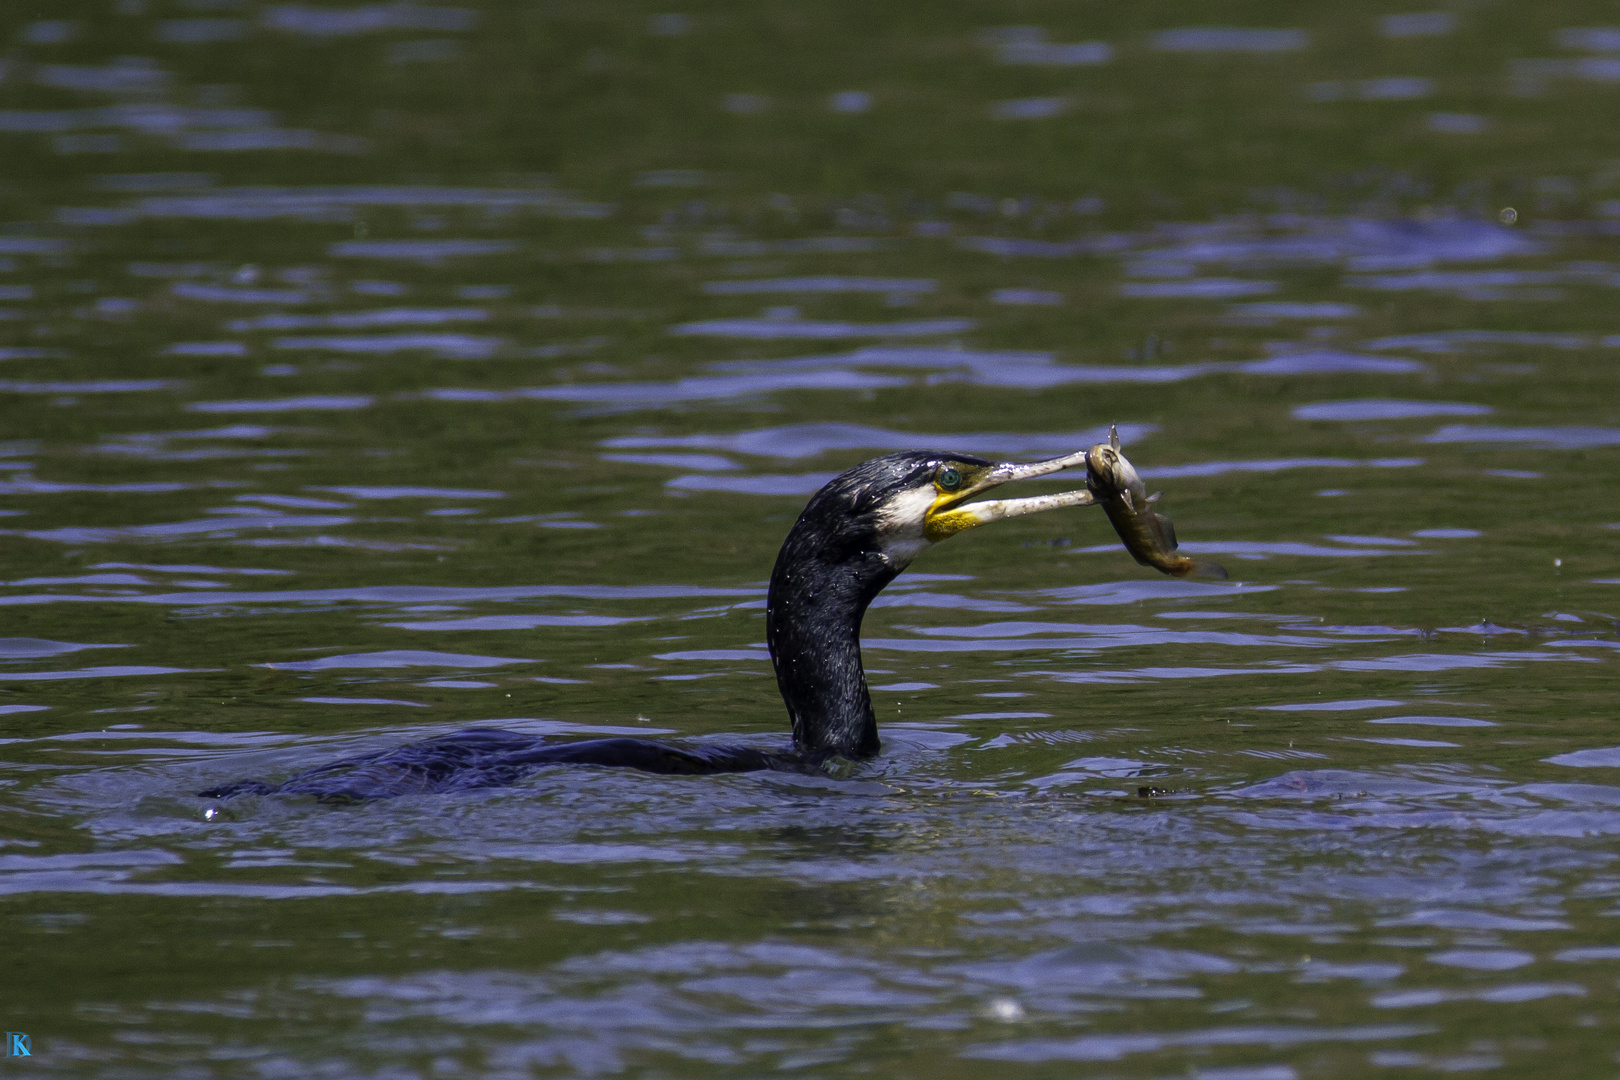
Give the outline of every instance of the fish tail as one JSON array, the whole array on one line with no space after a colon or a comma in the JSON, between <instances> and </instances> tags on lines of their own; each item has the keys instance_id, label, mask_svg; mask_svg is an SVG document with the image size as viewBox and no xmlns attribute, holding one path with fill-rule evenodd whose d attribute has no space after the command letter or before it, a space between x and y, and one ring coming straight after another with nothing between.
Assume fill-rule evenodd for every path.
<instances>
[{"instance_id":1,"label":"fish tail","mask_svg":"<svg viewBox=\"0 0 1620 1080\"><path fill-rule=\"evenodd\" d=\"M1226 580L1228 576L1227 571L1220 564L1206 560L1197 560L1184 556L1178 556L1169 560L1159 568L1169 575L1178 578L1195 577L1219 580Z\"/></svg>"}]
</instances>

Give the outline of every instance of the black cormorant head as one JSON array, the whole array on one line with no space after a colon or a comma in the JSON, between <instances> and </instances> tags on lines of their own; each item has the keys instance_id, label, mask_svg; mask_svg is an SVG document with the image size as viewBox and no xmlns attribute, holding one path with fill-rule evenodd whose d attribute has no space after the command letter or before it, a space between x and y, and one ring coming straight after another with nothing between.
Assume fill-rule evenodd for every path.
<instances>
[{"instance_id":1,"label":"black cormorant head","mask_svg":"<svg viewBox=\"0 0 1620 1080\"><path fill-rule=\"evenodd\" d=\"M893 574L902 571L924 548L968 529L1001 519L1062 507L1089 504L1093 499L1084 491L1011 499L983 499L979 497L1010 481L1037 477L1086 463L1084 451L1037 463L997 463L973 455L910 450L871 459L834 478L812 497L794 531L806 528L822 548L821 557L834 561L862 552L877 553Z\"/></svg>"},{"instance_id":2,"label":"black cormorant head","mask_svg":"<svg viewBox=\"0 0 1620 1080\"><path fill-rule=\"evenodd\" d=\"M997 463L970 455L915 450L872 459L835 477L813 496L782 545L771 580L767 608L767 638L780 689L792 720L795 742L803 752L862 758L875 754L881 745L860 659L858 632L866 607L922 550L961 531L1004 518L1094 502L1086 490L1012 499L979 498L1000 485L1085 464L1084 451L1034 464Z\"/></svg>"}]
</instances>

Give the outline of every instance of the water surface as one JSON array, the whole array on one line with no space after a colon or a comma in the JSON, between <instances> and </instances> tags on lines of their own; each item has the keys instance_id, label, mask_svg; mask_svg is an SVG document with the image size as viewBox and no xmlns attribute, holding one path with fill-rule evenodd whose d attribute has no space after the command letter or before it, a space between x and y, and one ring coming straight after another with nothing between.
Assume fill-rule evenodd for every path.
<instances>
[{"instance_id":1,"label":"water surface","mask_svg":"<svg viewBox=\"0 0 1620 1080\"><path fill-rule=\"evenodd\" d=\"M12 980L4 1027L29 1033L42 1074L167 1076L1182 1076L1250 1080L1458 1073L1610 1078L1616 1068L1620 892L1620 513L1612 494L1620 453L1615 14L1603 5L1400 10L1255 4L1207 18L1172 6L815 5L668 9L559 4L58 3L0 15L0 609L0 903ZM510 788L334 808L299 799L199 800L198 790L480 724L556 739L625 734L782 747L787 729L763 645L764 588L780 539L816 487L871 454L930 447L1022 460L1079 449L1115 424L1189 550L1218 556L1231 582L1170 581L1132 563L1094 509L1008 521L929 551L873 605L864 641L886 752L836 775L683 777L552 769Z\"/></svg>"}]
</instances>

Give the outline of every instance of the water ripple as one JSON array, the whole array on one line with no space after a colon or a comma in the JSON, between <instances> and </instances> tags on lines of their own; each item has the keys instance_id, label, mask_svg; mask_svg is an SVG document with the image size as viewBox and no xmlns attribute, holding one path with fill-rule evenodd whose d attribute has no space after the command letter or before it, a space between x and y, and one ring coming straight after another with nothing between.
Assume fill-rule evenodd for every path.
<instances>
[{"instance_id":1,"label":"water ripple","mask_svg":"<svg viewBox=\"0 0 1620 1080\"><path fill-rule=\"evenodd\" d=\"M1343 1027L1279 1026L1237 1026L1158 1034L1089 1035L1071 1039L1033 1039L967 1048L962 1056L980 1060L1028 1062L1065 1061L1119 1061L1129 1056L1174 1047L1260 1046L1274 1049L1304 1044L1342 1042L1378 1042L1429 1035L1439 1029L1431 1025L1370 1025Z\"/></svg>"},{"instance_id":2,"label":"water ripple","mask_svg":"<svg viewBox=\"0 0 1620 1080\"><path fill-rule=\"evenodd\" d=\"M860 337L890 337L931 336L966 332L977 325L976 320L957 318L931 319L872 324L807 320L799 318L772 317L751 319L715 319L676 325L669 332L679 336L711 336L753 339L833 339Z\"/></svg>"},{"instance_id":3,"label":"water ripple","mask_svg":"<svg viewBox=\"0 0 1620 1080\"><path fill-rule=\"evenodd\" d=\"M836 450L867 450L882 451L948 449L991 455L1058 455L1081 449L1107 438L1108 425L1061 433L1003 433L959 432L944 434L913 433L849 423L821 422L760 429L728 435L620 436L601 441L601 446L618 449L680 448L721 450L777 458L805 458ZM1155 424L1118 424L1120 439L1134 443L1146 438L1158 429Z\"/></svg>"},{"instance_id":4,"label":"water ripple","mask_svg":"<svg viewBox=\"0 0 1620 1080\"><path fill-rule=\"evenodd\" d=\"M276 670L289 671L319 671L337 669L368 668L438 667L483 668L536 662L530 659L499 657L417 650L388 650L379 652L337 655L306 661L281 661L262 665Z\"/></svg>"}]
</instances>

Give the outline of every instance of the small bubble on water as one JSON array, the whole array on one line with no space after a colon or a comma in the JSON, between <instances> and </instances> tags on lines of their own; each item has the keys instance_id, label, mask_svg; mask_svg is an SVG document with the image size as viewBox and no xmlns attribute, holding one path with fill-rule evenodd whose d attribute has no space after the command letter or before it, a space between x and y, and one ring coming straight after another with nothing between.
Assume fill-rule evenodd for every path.
<instances>
[{"instance_id":1,"label":"small bubble on water","mask_svg":"<svg viewBox=\"0 0 1620 1080\"><path fill-rule=\"evenodd\" d=\"M204 811L203 818L207 821L212 821L218 816L219 812L217 808L209 808Z\"/></svg>"},{"instance_id":2,"label":"small bubble on water","mask_svg":"<svg viewBox=\"0 0 1620 1080\"><path fill-rule=\"evenodd\" d=\"M831 95L828 102L829 109L834 112L848 114L857 114L867 112L871 105L871 95L864 91L841 91Z\"/></svg>"},{"instance_id":3,"label":"small bubble on water","mask_svg":"<svg viewBox=\"0 0 1620 1080\"><path fill-rule=\"evenodd\" d=\"M985 1015L992 1019L1008 1023L1016 1022L1024 1019L1026 1015L1025 1010L1019 1002L1010 998L997 998L990 1001L985 1008Z\"/></svg>"},{"instance_id":4,"label":"small bubble on water","mask_svg":"<svg viewBox=\"0 0 1620 1080\"><path fill-rule=\"evenodd\" d=\"M1506 207L1501 210L1498 216L1499 221L1504 225L1512 225L1516 223L1518 216L1516 209L1512 207Z\"/></svg>"},{"instance_id":5,"label":"small bubble on water","mask_svg":"<svg viewBox=\"0 0 1620 1080\"><path fill-rule=\"evenodd\" d=\"M724 110L730 113L742 115L755 115L763 113L769 109L771 100L761 95L746 93L725 94L722 99L722 106Z\"/></svg>"}]
</instances>

